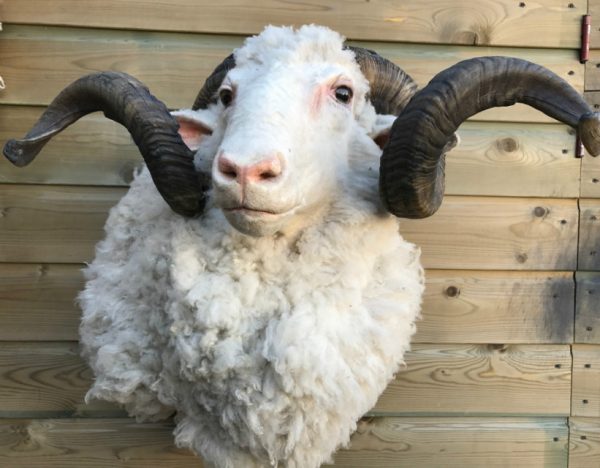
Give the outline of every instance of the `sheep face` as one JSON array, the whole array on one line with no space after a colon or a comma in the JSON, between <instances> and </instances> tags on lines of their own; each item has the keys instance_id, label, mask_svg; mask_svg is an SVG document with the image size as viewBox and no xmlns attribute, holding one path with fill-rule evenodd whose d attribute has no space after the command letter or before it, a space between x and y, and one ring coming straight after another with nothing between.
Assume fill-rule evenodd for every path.
<instances>
[{"instance_id":1,"label":"sheep face","mask_svg":"<svg viewBox=\"0 0 600 468\"><path fill-rule=\"evenodd\" d=\"M365 101L369 86L350 50L343 50L343 39L335 32L314 28L312 37L301 30L294 33L303 39L291 40L290 30L272 28L249 42L236 53L236 67L227 74L217 93L217 101L206 110L177 112L184 140L196 153L196 164L200 169L211 170L214 199L232 226L243 233L255 236L294 232L314 222L324 212L347 176L350 149L357 139L366 138L375 123L375 114L372 106ZM266 48L270 49L268 55L260 51Z\"/></svg>"}]
</instances>

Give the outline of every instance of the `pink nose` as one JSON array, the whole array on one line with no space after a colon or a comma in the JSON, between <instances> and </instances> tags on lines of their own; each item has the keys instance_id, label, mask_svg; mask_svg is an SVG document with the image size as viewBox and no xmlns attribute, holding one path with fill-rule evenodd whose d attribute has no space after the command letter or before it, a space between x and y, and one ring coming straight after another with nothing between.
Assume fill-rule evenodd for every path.
<instances>
[{"instance_id":1,"label":"pink nose","mask_svg":"<svg viewBox=\"0 0 600 468\"><path fill-rule=\"evenodd\" d=\"M217 167L220 174L225 178L231 180L236 180L239 184L243 185L249 182L254 183L267 181L271 181L281 175L283 168L282 158L279 153L268 157L254 164L248 165L238 165L230 159L223 153L220 153L217 161Z\"/></svg>"}]
</instances>

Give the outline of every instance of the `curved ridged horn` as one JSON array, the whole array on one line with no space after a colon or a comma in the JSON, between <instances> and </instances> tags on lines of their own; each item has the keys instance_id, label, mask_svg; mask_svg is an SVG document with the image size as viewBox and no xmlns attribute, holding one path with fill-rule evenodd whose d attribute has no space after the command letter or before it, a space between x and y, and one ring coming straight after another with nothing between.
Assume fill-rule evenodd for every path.
<instances>
[{"instance_id":1,"label":"curved ridged horn","mask_svg":"<svg viewBox=\"0 0 600 468\"><path fill-rule=\"evenodd\" d=\"M206 80L203 86L197 95L197 96L192 107L193 110L206 109L210 103L216 103L216 93L224 79L228 71L235 67L235 62L234 55L230 54L221 64L220 63Z\"/></svg>"},{"instance_id":2,"label":"curved ridged horn","mask_svg":"<svg viewBox=\"0 0 600 468\"><path fill-rule=\"evenodd\" d=\"M28 134L22 140L8 140L2 152L15 165L24 166L30 163L52 137L85 115L97 111L103 111L106 117L119 123L127 128L144 158L157 188L165 200L174 211L184 216L196 216L203 211L209 178L194 169L193 154L179 136L177 123L163 103L156 99L141 82L122 72L103 72L84 76L66 87L51 103Z\"/></svg>"},{"instance_id":3,"label":"curved ridged horn","mask_svg":"<svg viewBox=\"0 0 600 468\"><path fill-rule=\"evenodd\" d=\"M600 114L594 113L577 92L566 82L548 69L524 60L506 57L480 57L461 62L440 73L424 88L417 93L393 124L388 143L384 149L380 165L380 189L382 200L390 212L399 217L412 218L422 218L432 215L440 206L444 192L444 151L460 124L474 114L492 107L509 106L519 102L527 104L576 129L585 147L594 156L600 154Z\"/></svg>"},{"instance_id":4,"label":"curved ridged horn","mask_svg":"<svg viewBox=\"0 0 600 468\"><path fill-rule=\"evenodd\" d=\"M363 74L370 84L370 100L378 114L399 115L416 91L417 86L413 79L401 69L393 63L371 50L353 46L347 46L345 47L353 51Z\"/></svg>"}]
</instances>

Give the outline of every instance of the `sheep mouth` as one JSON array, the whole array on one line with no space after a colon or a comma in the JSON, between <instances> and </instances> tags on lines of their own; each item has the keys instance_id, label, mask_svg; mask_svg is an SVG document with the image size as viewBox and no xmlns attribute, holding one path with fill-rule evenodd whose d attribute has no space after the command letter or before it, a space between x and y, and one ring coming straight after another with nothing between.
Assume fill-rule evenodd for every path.
<instances>
[{"instance_id":1,"label":"sheep mouth","mask_svg":"<svg viewBox=\"0 0 600 468\"><path fill-rule=\"evenodd\" d=\"M223 209L227 212L234 213L238 213L250 216L277 216L285 213L282 212L278 212L250 207L248 206L242 205L240 206Z\"/></svg>"}]
</instances>

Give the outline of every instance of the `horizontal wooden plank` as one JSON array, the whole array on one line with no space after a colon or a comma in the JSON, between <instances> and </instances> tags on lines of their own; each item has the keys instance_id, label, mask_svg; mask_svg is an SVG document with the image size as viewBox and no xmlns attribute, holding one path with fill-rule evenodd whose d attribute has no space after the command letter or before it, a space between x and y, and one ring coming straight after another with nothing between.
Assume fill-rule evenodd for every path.
<instances>
[{"instance_id":1,"label":"horizontal wooden plank","mask_svg":"<svg viewBox=\"0 0 600 468\"><path fill-rule=\"evenodd\" d=\"M426 274L426 288L422 313L413 342L438 343L570 343L573 338L573 321L574 281L570 272L502 272L429 270ZM45 264L0 264L0 341L46 341L77 340L80 314L75 302L78 292L83 289L81 265Z\"/></svg>"},{"instance_id":2,"label":"horizontal wooden plank","mask_svg":"<svg viewBox=\"0 0 600 468\"><path fill-rule=\"evenodd\" d=\"M343 0L310 2L274 0L256 2L249 0L226 0L198 7L196 0L180 0L168 2L153 0L120 1L116 0L88 0L83 3L77 0L54 0L51 7L45 0L4 0L0 8L0 17L7 23L44 24L131 29L145 29L218 33L255 34L268 24L301 25L305 23L325 24L351 38L412 42L578 48L580 16L586 13L587 1L581 0L571 2L572 7L560 0L541 0L535 3L521 3L508 0L482 0L478 2L437 0L425 2L389 2L378 0L348 2Z\"/></svg>"},{"instance_id":3,"label":"horizontal wooden plank","mask_svg":"<svg viewBox=\"0 0 600 468\"><path fill-rule=\"evenodd\" d=\"M174 426L171 422L137 424L131 419L107 419L101 420L87 419L70 419L8 420L0 420L0 466L30 468L78 468L83 467L106 468L181 468L186 467L203 468L200 459L187 450L178 449L174 446L172 432Z\"/></svg>"},{"instance_id":4,"label":"horizontal wooden plank","mask_svg":"<svg viewBox=\"0 0 600 468\"><path fill-rule=\"evenodd\" d=\"M447 194L462 194L559 197L577 197L579 193L580 160L573 157L575 138L566 126L556 125L467 122L460 128L461 144L449 154L447 169ZM85 118L53 139L36 161L25 169L13 167L6 159L0 160L0 182L90 185L126 185L130 182L134 168L142 164L139 153L125 129L99 114ZM42 113L43 107L0 106L0 146L9 139L25 135Z\"/></svg>"},{"instance_id":5,"label":"horizontal wooden plank","mask_svg":"<svg viewBox=\"0 0 600 468\"><path fill-rule=\"evenodd\" d=\"M578 344L573 346L573 367L572 400L572 416L596 417L600 417L600 345L592 345Z\"/></svg>"},{"instance_id":6,"label":"horizontal wooden plank","mask_svg":"<svg viewBox=\"0 0 600 468\"><path fill-rule=\"evenodd\" d=\"M401 226L402 235L422 247L424 265L429 268L454 269L492 269L573 270L576 263L578 213L575 200L549 199L465 197L447 196L439 212L425 220L405 220ZM108 210L124 192L120 188L47 186L26 185L7 185L0 192L0 262L53 263L81 263L92 259L94 245L102 236L102 228Z\"/></svg>"},{"instance_id":7,"label":"horizontal wooden plank","mask_svg":"<svg viewBox=\"0 0 600 468\"><path fill-rule=\"evenodd\" d=\"M57 417L96 416L101 415L106 417L125 416L125 412L116 405L107 402L95 400L88 404L84 403L84 397L91 384L93 377L91 371L79 356L78 344L71 342L58 342L54 343L42 342L6 343L0 342L0 414L4 417Z\"/></svg>"},{"instance_id":8,"label":"horizontal wooden plank","mask_svg":"<svg viewBox=\"0 0 600 468\"><path fill-rule=\"evenodd\" d=\"M577 417L569 419L570 437L569 461L568 468L588 468L600 466L600 418L582 418Z\"/></svg>"},{"instance_id":9,"label":"horizontal wooden plank","mask_svg":"<svg viewBox=\"0 0 600 468\"><path fill-rule=\"evenodd\" d=\"M568 343L573 340L573 318L574 288L573 274L568 272L466 271L427 270L426 275L426 286L423 308L423 319L417 323L417 333L412 342L443 343Z\"/></svg>"},{"instance_id":10,"label":"horizontal wooden plank","mask_svg":"<svg viewBox=\"0 0 600 468\"><path fill-rule=\"evenodd\" d=\"M570 413L571 375L571 358L569 346L542 345L415 345L407 357L407 368L397 374L396 378L388 387L373 410L374 413L433 414L488 414L509 415L513 414L558 416ZM544 394L544 398L536 397Z\"/></svg>"},{"instance_id":11,"label":"horizontal wooden plank","mask_svg":"<svg viewBox=\"0 0 600 468\"><path fill-rule=\"evenodd\" d=\"M578 258L578 269L583 270L600 270L600 200L596 199L579 199L580 215Z\"/></svg>"},{"instance_id":12,"label":"horizontal wooden plank","mask_svg":"<svg viewBox=\"0 0 600 468\"><path fill-rule=\"evenodd\" d=\"M109 208L115 204L125 192L124 189L84 187L6 185L0 191L0 257L0 261L11 262L34 262L81 263L92 259L95 245L103 236L103 227Z\"/></svg>"},{"instance_id":13,"label":"horizontal wooden plank","mask_svg":"<svg viewBox=\"0 0 600 468\"><path fill-rule=\"evenodd\" d=\"M479 468L483 467L538 468L567 468L567 456L568 436L565 419L527 419L505 418L488 419L472 418L375 418L361 422L351 441L350 448L336 454L336 466L351 468Z\"/></svg>"},{"instance_id":14,"label":"horizontal wooden plank","mask_svg":"<svg viewBox=\"0 0 600 468\"><path fill-rule=\"evenodd\" d=\"M568 127L563 125L521 124L466 122L458 131L462 142L447 155L447 168L446 193L461 195L519 196L560 197L577 197L579 193L581 159L574 158L575 142L574 132Z\"/></svg>"},{"instance_id":15,"label":"horizontal wooden plank","mask_svg":"<svg viewBox=\"0 0 600 468\"><path fill-rule=\"evenodd\" d=\"M400 372L384 393L373 410L373 414L460 414L537 415L552 416L569 414L571 385L570 377L571 359L569 345L417 345L407 355L407 368ZM116 406L95 401L86 406L83 399L91 383L91 373L78 355L77 344L68 342L1 342L0 347L0 417L66 417L86 415L111 416L124 414ZM544 393L544 399L535 397Z\"/></svg>"},{"instance_id":16,"label":"horizontal wooden plank","mask_svg":"<svg viewBox=\"0 0 600 468\"><path fill-rule=\"evenodd\" d=\"M224 36L78 29L7 25L0 37L0 54L3 58L2 75L7 87L0 95L0 103L9 104L47 105L54 96L69 83L83 75L97 70L118 70L131 73L145 83L156 96L174 108L190 106L203 81L219 62L243 41L242 37ZM579 91L583 91L584 79L584 66L579 63L575 50L565 50L510 48L475 48L463 46L436 46L420 44L397 44L380 42L355 43L371 48L403 67L421 85L426 84L435 74L461 60L482 55L508 55L527 59L546 66L565 79ZM496 120L546 122L553 121L534 109L521 105L512 108L492 109L477 115L476 120Z\"/></svg>"},{"instance_id":17,"label":"horizontal wooden plank","mask_svg":"<svg viewBox=\"0 0 600 468\"><path fill-rule=\"evenodd\" d=\"M415 468L453 467L458 468L479 468L483 466L521 468L566 468L568 431L565 418L370 418L361 421L348 449L337 452L334 466L342 468ZM83 466L143 468L164 467L202 467L200 460L187 451L174 448L172 438L173 425L169 422L137 424L129 419L90 419L18 420L0 419L0 465L25 468L79 467Z\"/></svg>"},{"instance_id":18,"label":"horizontal wooden plank","mask_svg":"<svg viewBox=\"0 0 600 468\"><path fill-rule=\"evenodd\" d=\"M576 273L576 281L577 285L576 290L575 329L575 342L578 343L600 344L600 314L598 314L598 298L600 295L600 272L582 272L580 271Z\"/></svg>"},{"instance_id":19,"label":"horizontal wooden plank","mask_svg":"<svg viewBox=\"0 0 600 468\"><path fill-rule=\"evenodd\" d=\"M405 238L421 246L423 255L422 259L426 268L493 269L532 269L565 270L575 269L576 261L577 230L578 214L575 200L466 197L450 196L445 198L441 208L433 217L420 220L403 220L400 231Z\"/></svg>"},{"instance_id":20,"label":"horizontal wooden plank","mask_svg":"<svg viewBox=\"0 0 600 468\"><path fill-rule=\"evenodd\" d=\"M16 341L37 340L42 341L77 340L80 313L76 305L77 294L83 288L82 265L36 264L0 264L0 340Z\"/></svg>"}]
</instances>

